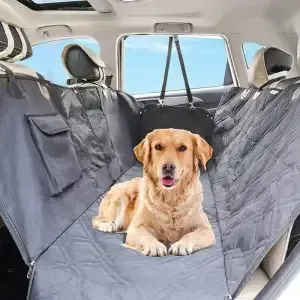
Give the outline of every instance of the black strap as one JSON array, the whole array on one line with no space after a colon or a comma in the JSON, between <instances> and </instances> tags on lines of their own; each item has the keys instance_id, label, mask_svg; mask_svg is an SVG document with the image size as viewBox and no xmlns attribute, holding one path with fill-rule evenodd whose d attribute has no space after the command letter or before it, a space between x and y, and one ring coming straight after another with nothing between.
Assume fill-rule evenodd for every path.
<instances>
[{"instance_id":1,"label":"black strap","mask_svg":"<svg viewBox=\"0 0 300 300\"><path fill-rule=\"evenodd\" d=\"M45 80L44 76L37 72L36 71L37 77L38 75L39 80L44 81L48 81L46 80Z\"/></svg>"},{"instance_id":2,"label":"black strap","mask_svg":"<svg viewBox=\"0 0 300 300\"><path fill-rule=\"evenodd\" d=\"M176 34L174 37L174 40L177 51L180 64L183 77L187 94L188 101L191 106L193 107L193 98L188 81L187 75L186 71L182 54L178 37Z\"/></svg>"},{"instance_id":3,"label":"black strap","mask_svg":"<svg viewBox=\"0 0 300 300\"><path fill-rule=\"evenodd\" d=\"M170 64L171 56L172 52L173 40L173 36L170 36L169 39L168 50L166 62L164 77L162 87L160 96L160 100L163 100L165 98L165 94L166 90L168 76Z\"/></svg>"}]
</instances>

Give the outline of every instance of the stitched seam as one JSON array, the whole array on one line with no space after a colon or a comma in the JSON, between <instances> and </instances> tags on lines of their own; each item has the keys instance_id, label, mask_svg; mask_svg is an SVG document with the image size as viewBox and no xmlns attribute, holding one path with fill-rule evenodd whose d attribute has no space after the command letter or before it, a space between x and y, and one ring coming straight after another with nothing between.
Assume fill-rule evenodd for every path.
<instances>
[{"instance_id":1,"label":"stitched seam","mask_svg":"<svg viewBox=\"0 0 300 300\"><path fill-rule=\"evenodd\" d=\"M286 175L287 174L289 170L285 169L281 174L278 174L274 179L273 177L272 183L274 183L279 179ZM255 200L255 201L248 203L243 206L243 209L253 206L259 201L258 196ZM240 210L239 208L237 211L233 212L230 216L231 219L239 214ZM224 233L224 234L228 234L228 232L236 228L236 226L230 226L232 227L227 227L227 229ZM295 164L295 166L299 166L300 164ZM227 218L225 221L226 221L229 219ZM249 220L252 220L250 217ZM298 176L300 174L299 172ZM255 182L254 180L253 184ZM255 218L254 216L253 218ZM260 179L261 181L261 178Z\"/></svg>"},{"instance_id":2,"label":"stitched seam","mask_svg":"<svg viewBox=\"0 0 300 300\"><path fill-rule=\"evenodd\" d=\"M90 209L90 207L94 205L94 203L106 193L109 191L113 184L111 184L103 193L99 194L95 200L77 217L73 222L62 231L60 235L56 237L57 238L53 240L38 256L36 260L37 261L48 249L50 247L68 230L81 216L85 214L86 211ZM128 169L128 170L122 174L121 175L119 178L124 175L127 171L129 171L134 164Z\"/></svg>"},{"instance_id":3,"label":"stitched seam","mask_svg":"<svg viewBox=\"0 0 300 300\"><path fill-rule=\"evenodd\" d=\"M216 215L218 222L217 222L220 234L221 249L223 254L224 271L226 284L227 286L228 294L230 295L228 280L228 276L226 266L226 262L225 253L223 249L224 249L223 244L223 238L220 224L221 220L219 217L218 206L215 198L214 195L213 189L211 189L212 191L212 197L215 204L216 214ZM212 186L211 183L209 172L208 173L208 177L210 185L210 187Z\"/></svg>"},{"instance_id":4,"label":"stitched seam","mask_svg":"<svg viewBox=\"0 0 300 300\"><path fill-rule=\"evenodd\" d=\"M284 233L291 225L295 219L296 219L300 212L300 203L296 208L292 214L282 226L280 230L277 231L275 238L274 236L268 244L267 242L267 247L260 252L257 257L251 265L248 272L234 293L235 297L243 288L247 283L251 277L254 272L257 268L262 260L275 243L279 236L281 237Z\"/></svg>"},{"instance_id":5,"label":"stitched seam","mask_svg":"<svg viewBox=\"0 0 300 300\"><path fill-rule=\"evenodd\" d=\"M101 106L101 110L103 114L108 130L109 136L111 137L111 131L108 123L107 116L104 110L103 111L102 102L102 98L98 89L97 87L97 92L100 99ZM120 159L115 150L113 142L111 138L110 138L111 147L112 147L114 153L116 158L117 158L118 164L120 168L121 171L124 172L124 170L121 166L120 161ZM110 99L112 102L112 97L111 90L109 90L109 95L111 99Z\"/></svg>"}]
</instances>

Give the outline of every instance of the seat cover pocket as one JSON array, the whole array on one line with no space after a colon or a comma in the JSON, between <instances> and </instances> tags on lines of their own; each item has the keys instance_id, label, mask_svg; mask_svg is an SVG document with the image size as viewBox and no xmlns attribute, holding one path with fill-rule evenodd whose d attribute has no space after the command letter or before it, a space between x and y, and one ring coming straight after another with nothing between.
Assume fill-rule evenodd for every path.
<instances>
[{"instance_id":1,"label":"seat cover pocket","mask_svg":"<svg viewBox=\"0 0 300 300\"><path fill-rule=\"evenodd\" d=\"M64 120L61 115L43 115L35 116L31 115L26 117L29 123L31 134L39 153L44 166L47 177L51 197L57 195L72 184L79 180L81 176L81 172L74 146L70 137L68 128Z\"/></svg>"}]
</instances>

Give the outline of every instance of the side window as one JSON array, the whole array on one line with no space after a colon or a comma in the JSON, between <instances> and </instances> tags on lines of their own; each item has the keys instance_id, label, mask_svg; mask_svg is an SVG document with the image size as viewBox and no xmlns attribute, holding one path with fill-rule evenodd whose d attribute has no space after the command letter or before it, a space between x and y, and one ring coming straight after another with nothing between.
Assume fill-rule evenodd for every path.
<instances>
[{"instance_id":1,"label":"side window","mask_svg":"<svg viewBox=\"0 0 300 300\"><path fill-rule=\"evenodd\" d=\"M91 38L72 38L70 39L66 39L46 42L39 44L33 46L33 56L19 63L24 65L30 68L39 73L47 79L56 84L62 85L66 85L69 75L66 70L61 59L61 55L65 46L69 44L77 43L89 48L98 54L100 52L100 48L98 42Z\"/></svg>"},{"instance_id":2,"label":"side window","mask_svg":"<svg viewBox=\"0 0 300 300\"><path fill-rule=\"evenodd\" d=\"M156 93L160 93L165 69L169 36L163 35L133 35L125 38L123 44L122 62L123 84L123 90L131 94ZM232 77L228 62L226 43L223 37L215 36L185 36L181 35L179 39L188 78L191 89L214 87L221 86L232 83ZM185 88L180 65L175 46L174 44L171 59L167 87L167 91L182 90Z\"/></svg>"},{"instance_id":3,"label":"side window","mask_svg":"<svg viewBox=\"0 0 300 300\"><path fill-rule=\"evenodd\" d=\"M248 69L250 67L256 53L259 49L264 48L264 46L258 43L252 42L244 42L242 46L246 64Z\"/></svg>"}]
</instances>

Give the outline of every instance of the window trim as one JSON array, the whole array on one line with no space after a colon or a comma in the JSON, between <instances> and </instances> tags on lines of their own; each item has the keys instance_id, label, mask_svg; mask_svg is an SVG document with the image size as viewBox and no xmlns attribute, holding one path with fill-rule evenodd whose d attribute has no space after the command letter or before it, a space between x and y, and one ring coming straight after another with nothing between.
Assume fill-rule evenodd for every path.
<instances>
[{"instance_id":1,"label":"window trim","mask_svg":"<svg viewBox=\"0 0 300 300\"><path fill-rule=\"evenodd\" d=\"M63 0L60 2L48 3L40 4L36 3L32 0L17 0L18 2L27 7L35 11L56 10L65 10L72 11L72 10L76 11L80 10L81 11L94 11L94 9L91 4L87 1L86 0L78 1L71 1L67 2Z\"/></svg>"},{"instance_id":2,"label":"window trim","mask_svg":"<svg viewBox=\"0 0 300 300\"><path fill-rule=\"evenodd\" d=\"M129 34L125 34L118 37L116 44L117 50L116 64L117 76L116 81L117 89L125 92L123 89L124 67L124 41L127 37L137 35L157 35L168 36L174 33L161 34L145 33L133 33ZM232 57L232 55L228 39L226 36L219 34L192 34L194 35L180 34L184 36L195 37L218 37L223 39L225 43L225 48L227 56L227 59L231 73L233 82L232 86L239 86L239 83L235 66ZM220 85L216 86L205 87L195 88L191 88L191 91L195 91L203 89L217 88L224 87L224 85ZM158 94L161 92L148 92L144 93L132 94L138 97L143 94L143 95L148 96L154 94ZM180 90L168 91L166 92L179 92L185 89L178 89Z\"/></svg>"}]
</instances>

